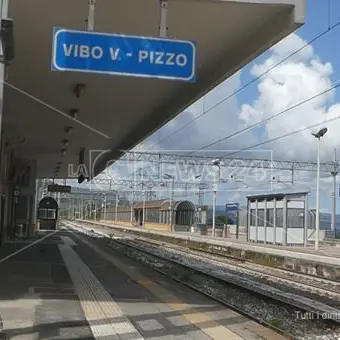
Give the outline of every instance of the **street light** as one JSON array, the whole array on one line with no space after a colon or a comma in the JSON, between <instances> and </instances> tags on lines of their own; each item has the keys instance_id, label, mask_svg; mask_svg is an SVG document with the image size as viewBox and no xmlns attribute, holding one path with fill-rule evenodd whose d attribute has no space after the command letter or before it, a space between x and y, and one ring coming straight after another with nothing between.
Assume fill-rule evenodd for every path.
<instances>
[{"instance_id":1,"label":"street light","mask_svg":"<svg viewBox=\"0 0 340 340\"><path fill-rule=\"evenodd\" d=\"M315 250L318 250L319 246L319 239L320 219L319 211L320 209L320 139L327 133L328 129L326 128L322 128L316 133L312 133L313 136L318 139L317 161L317 177L316 198L316 215L315 246Z\"/></svg>"},{"instance_id":2,"label":"street light","mask_svg":"<svg viewBox=\"0 0 340 340\"><path fill-rule=\"evenodd\" d=\"M145 223L146 207L145 208L146 201L146 193L144 189L145 186L150 189L152 188L152 185L147 186L146 184L142 182L141 184L142 188L143 203L142 212L142 226L140 227L145 228Z\"/></svg>"},{"instance_id":3,"label":"street light","mask_svg":"<svg viewBox=\"0 0 340 340\"><path fill-rule=\"evenodd\" d=\"M198 191L198 197L197 208L195 208L194 223L195 230L197 230L198 220L199 222L199 217L200 217L198 212L201 211L201 208L199 207L200 203L200 187L201 181L199 182ZM198 179L202 177L203 176L199 174L194 176L194 180Z\"/></svg>"},{"instance_id":4,"label":"street light","mask_svg":"<svg viewBox=\"0 0 340 340\"><path fill-rule=\"evenodd\" d=\"M115 209L115 222L117 223L118 208L119 198L118 193L116 190Z\"/></svg>"},{"instance_id":5,"label":"street light","mask_svg":"<svg viewBox=\"0 0 340 340\"><path fill-rule=\"evenodd\" d=\"M170 195L169 211L170 215L169 217L170 231L174 231L172 229L172 216L173 214L172 207L174 196L174 176L173 176L169 174L164 174L164 178L172 179L171 196Z\"/></svg>"},{"instance_id":6,"label":"street light","mask_svg":"<svg viewBox=\"0 0 340 340\"><path fill-rule=\"evenodd\" d=\"M217 178L216 174L214 177L213 194L213 213L212 220L212 237L215 237L215 225L216 205L217 187L217 181L216 176ZM218 181L220 178L220 166L221 164L219 159L217 159L213 161L213 166L219 167L218 168Z\"/></svg>"},{"instance_id":7,"label":"street light","mask_svg":"<svg viewBox=\"0 0 340 340\"><path fill-rule=\"evenodd\" d=\"M133 227L133 212L134 196L134 185L129 187L132 189L131 196L131 205L130 210L131 208L130 215L131 224Z\"/></svg>"},{"instance_id":8,"label":"street light","mask_svg":"<svg viewBox=\"0 0 340 340\"><path fill-rule=\"evenodd\" d=\"M106 195L104 192L103 196L103 200L104 216L104 221L106 221L107 212L106 208L107 210L107 202Z\"/></svg>"},{"instance_id":9,"label":"street light","mask_svg":"<svg viewBox=\"0 0 340 340\"><path fill-rule=\"evenodd\" d=\"M144 227L145 223L145 192L143 188L142 191L143 200L142 215L142 226L140 227L144 228L145 226Z\"/></svg>"},{"instance_id":10,"label":"street light","mask_svg":"<svg viewBox=\"0 0 340 340\"><path fill-rule=\"evenodd\" d=\"M194 178L194 180L198 179L202 177L202 175L195 175ZM199 184L198 187L198 197L199 195L200 187L201 181L197 183ZM199 204L199 197L198 199L198 206Z\"/></svg>"}]
</instances>

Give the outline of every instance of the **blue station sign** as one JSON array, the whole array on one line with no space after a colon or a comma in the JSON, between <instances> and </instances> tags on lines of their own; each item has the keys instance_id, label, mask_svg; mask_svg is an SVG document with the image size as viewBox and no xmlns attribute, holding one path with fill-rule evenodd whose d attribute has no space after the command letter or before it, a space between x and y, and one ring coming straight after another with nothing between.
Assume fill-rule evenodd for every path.
<instances>
[{"instance_id":1,"label":"blue station sign","mask_svg":"<svg viewBox=\"0 0 340 340\"><path fill-rule=\"evenodd\" d=\"M194 42L150 37L142 37L71 30L59 28L54 28L53 34L52 71L63 71L86 72L106 74L179 80L191 82L195 82L195 60L196 50Z\"/></svg>"}]
</instances>

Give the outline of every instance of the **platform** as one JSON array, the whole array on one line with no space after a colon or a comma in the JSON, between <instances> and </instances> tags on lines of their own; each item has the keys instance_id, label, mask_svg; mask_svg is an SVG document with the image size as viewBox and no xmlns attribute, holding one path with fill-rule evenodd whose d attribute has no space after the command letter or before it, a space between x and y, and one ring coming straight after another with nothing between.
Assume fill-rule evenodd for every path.
<instances>
[{"instance_id":1,"label":"platform","mask_svg":"<svg viewBox=\"0 0 340 340\"><path fill-rule=\"evenodd\" d=\"M298 259L320 263L332 266L340 266L340 248L325 244L319 245L319 250L315 250L313 244L306 247L290 246L292 247L267 244L261 244L249 242L242 240L238 240L233 237L231 239L219 237L203 236L196 233L182 232L164 232L148 230L144 230L139 228L122 226L91 221L84 221L89 222L99 225L104 225L108 227L142 232L146 234L146 235L150 233L154 234L170 236L176 238L201 242L227 247L231 247L235 249L247 250L253 252L262 253L279 256L286 258Z\"/></svg>"},{"instance_id":2,"label":"platform","mask_svg":"<svg viewBox=\"0 0 340 340\"><path fill-rule=\"evenodd\" d=\"M51 232L29 241L7 243L0 248L0 313L3 319L5 332L9 339L17 340L54 339L62 340L81 339L115 339L130 340L153 339L259 339L284 339L279 335L211 300L171 280L152 270L117 253L110 253L83 236L64 230L55 232Z\"/></svg>"}]
</instances>

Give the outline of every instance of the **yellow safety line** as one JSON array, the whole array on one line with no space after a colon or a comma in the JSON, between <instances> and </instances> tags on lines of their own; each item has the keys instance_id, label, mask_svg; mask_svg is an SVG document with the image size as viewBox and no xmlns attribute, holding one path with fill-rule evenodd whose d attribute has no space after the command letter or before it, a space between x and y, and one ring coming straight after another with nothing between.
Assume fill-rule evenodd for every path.
<instances>
[{"instance_id":1,"label":"yellow safety line","mask_svg":"<svg viewBox=\"0 0 340 340\"><path fill-rule=\"evenodd\" d=\"M74 236L81 238L81 240L115 266L135 281L147 289L163 303L183 316L188 321L210 337L215 340L243 340L243 338L239 336L217 322L213 320L205 314L196 310L189 305L180 300L166 289L156 283L149 280L138 271L128 268L120 261L97 247L78 235L74 234ZM199 323L208 323L210 327L205 327Z\"/></svg>"},{"instance_id":2,"label":"yellow safety line","mask_svg":"<svg viewBox=\"0 0 340 340\"><path fill-rule=\"evenodd\" d=\"M155 296L169 307L177 312L188 321L193 324L203 332L212 338L218 340L222 339L229 340L242 340L242 338L217 322L215 321L205 314L196 310L189 305L179 300L176 296L171 293L166 289L154 282L141 280L136 281L143 286L151 292ZM203 325L205 323L210 325L205 327Z\"/></svg>"}]
</instances>

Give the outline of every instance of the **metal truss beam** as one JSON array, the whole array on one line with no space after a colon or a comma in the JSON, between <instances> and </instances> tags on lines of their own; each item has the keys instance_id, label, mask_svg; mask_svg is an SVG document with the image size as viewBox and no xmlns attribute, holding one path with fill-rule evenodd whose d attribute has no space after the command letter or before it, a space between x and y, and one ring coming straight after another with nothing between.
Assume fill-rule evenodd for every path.
<instances>
[{"instance_id":1,"label":"metal truss beam","mask_svg":"<svg viewBox=\"0 0 340 340\"><path fill-rule=\"evenodd\" d=\"M167 188L171 186L171 181L167 181L163 180L163 181L144 179L100 179L95 178L91 182L95 185L123 186L125 186L125 191L130 192L133 190L135 191L139 191L144 189L147 190L151 188L157 187L162 187ZM205 188L209 187L207 183L197 182L178 182L174 181L175 188L191 189L194 188L198 189L202 184ZM115 189L119 192L120 190Z\"/></svg>"},{"instance_id":2,"label":"metal truss beam","mask_svg":"<svg viewBox=\"0 0 340 340\"><path fill-rule=\"evenodd\" d=\"M222 167L237 168L259 168L281 170L316 171L317 167L317 162L293 161L282 160L262 159L232 158L221 157L220 159ZM168 164L181 163L189 165L211 165L212 161L213 160L218 158L218 156L213 157L211 156L194 156L185 154L159 153L137 152L127 151L118 161L140 162L161 164L162 163ZM335 171L340 172L340 162L327 162L320 164L320 171L330 173Z\"/></svg>"}]
</instances>

